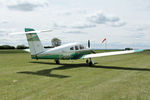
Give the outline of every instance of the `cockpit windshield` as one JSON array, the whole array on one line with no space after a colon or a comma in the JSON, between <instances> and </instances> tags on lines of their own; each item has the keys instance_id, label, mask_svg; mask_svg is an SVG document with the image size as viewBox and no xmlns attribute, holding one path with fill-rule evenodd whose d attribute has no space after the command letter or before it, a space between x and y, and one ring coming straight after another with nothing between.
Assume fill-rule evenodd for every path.
<instances>
[{"instance_id":1,"label":"cockpit windshield","mask_svg":"<svg viewBox=\"0 0 150 100\"><path fill-rule=\"evenodd\" d=\"M86 48L82 45L75 45L74 47L70 47L70 50L82 50Z\"/></svg>"}]
</instances>

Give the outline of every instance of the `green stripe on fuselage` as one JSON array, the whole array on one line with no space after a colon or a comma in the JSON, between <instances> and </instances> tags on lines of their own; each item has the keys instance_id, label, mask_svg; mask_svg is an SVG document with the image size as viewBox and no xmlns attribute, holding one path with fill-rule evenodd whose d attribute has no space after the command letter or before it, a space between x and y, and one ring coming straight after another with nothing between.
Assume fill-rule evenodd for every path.
<instances>
[{"instance_id":1,"label":"green stripe on fuselage","mask_svg":"<svg viewBox=\"0 0 150 100\"><path fill-rule=\"evenodd\" d=\"M90 54L93 52L90 50L85 50L87 51L84 50L82 51L78 51L72 54L72 59L80 59L83 55Z\"/></svg>"},{"instance_id":2,"label":"green stripe on fuselage","mask_svg":"<svg viewBox=\"0 0 150 100\"><path fill-rule=\"evenodd\" d=\"M77 51L74 53L70 53L69 55L69 52L66 56L66 54L61 54L47 55L31 55L31 58L34 59L65 59L63 60L68 59L80 59L83 55L90 54L93 52L90 50L84 50L82 51Z\"/></svg>"}]
</instances>

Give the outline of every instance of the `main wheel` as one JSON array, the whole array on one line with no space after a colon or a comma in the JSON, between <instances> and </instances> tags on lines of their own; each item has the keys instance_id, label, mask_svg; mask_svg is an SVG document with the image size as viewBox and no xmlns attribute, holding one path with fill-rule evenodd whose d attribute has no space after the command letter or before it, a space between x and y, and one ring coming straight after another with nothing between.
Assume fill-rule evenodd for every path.
<instances>
[{"instance_id":1,"label":"main wheel","mask_svg":"<svg viewBox=\"0 0 150 100\"><path fill-rule=\"evenodd\" d=\"M92 59L90 58L89 66L95 65L94 64L94 63Z\"/></svg>"},{"instance_id":2,"label":"main wheel","mask_svg":"<svg viewBox=\"0 0 150 100\"><path fill-rule=\"evenodd\" d=\"M94 65L92 61L90 61L89 63L89 67L90 66Z\"/></svg>"},{"instance_id":3,"label":"main wheel","mask_svg":"<svg viewBox=\"0 0 150 100\"><path fill-rule=\"evenodd\" d=\"M88 65L89 62L87 58L86 62Z\"/></svg>"},{"instance_id":4,"label":"main wheel","mask_svg":"<svg viewBox=\"0 0 150 100\"><path fill-rule=\"evenodd\" d=\"M56 64L60 64L60 61L57 59L55 60Z\"/></svg>"}]
</instances>

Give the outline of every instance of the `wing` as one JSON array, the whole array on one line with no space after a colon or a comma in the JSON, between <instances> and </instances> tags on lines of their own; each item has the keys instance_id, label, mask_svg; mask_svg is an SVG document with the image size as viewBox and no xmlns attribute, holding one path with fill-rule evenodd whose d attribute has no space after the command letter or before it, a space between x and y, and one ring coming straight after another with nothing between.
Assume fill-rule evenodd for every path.
<instances>
[{"instance_id":1,"label":"wing","mask_svg":"<svg viewBox=\"0 0 150 100\"><path fill-rule=\"evenodd\" d=\"M80 58L82 59L87 58L89 58L101 57L105 56L118 55L132 53L145 51L142 49L139 50L132 50L122 51L108 52L102 53L90 54L84 55Z\"/></svg>"},{"instance_id":2,"label":"wing","mask_svg":"<svg viewBox=\"0 0 150 100\"><path fill-rule=\"evenodd\" d=\"M30 52L30 49L25 49L22 51Z\"/></svg>"}]
</instances>

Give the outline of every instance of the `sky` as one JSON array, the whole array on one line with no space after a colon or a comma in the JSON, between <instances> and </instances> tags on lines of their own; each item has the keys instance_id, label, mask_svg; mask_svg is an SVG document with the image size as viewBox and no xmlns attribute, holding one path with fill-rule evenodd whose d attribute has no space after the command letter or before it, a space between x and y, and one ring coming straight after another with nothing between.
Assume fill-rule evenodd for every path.
<instances>
[{"instance_id":1,"label":"sky","mask_svg":"<svg viewBox=\"0 0 150 100\"><path fill-rule=\"evenodd\" d=\"M23 32L25 28L33 28L36 30L41 30L50 29L54 31L46 33L40 33L38 34L44 46L45 45L51 45L51 39L55 37L61 39L63 44L73 42L77 42L82 43L87 47L87 40L91 40L91 44L92 48L99 48L106 49L104 48L115 49L123 49L127 47L138 49L150 49L150 0L0 0L0 45L5 45L5 44L14 46L23 44L28 45L25 34L15 35L11 35L8 33L15 32ZM108 39L102 44L101 42L104 38Z\"/></svg>"}]
</instances>

